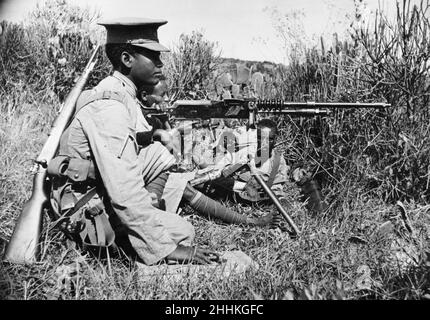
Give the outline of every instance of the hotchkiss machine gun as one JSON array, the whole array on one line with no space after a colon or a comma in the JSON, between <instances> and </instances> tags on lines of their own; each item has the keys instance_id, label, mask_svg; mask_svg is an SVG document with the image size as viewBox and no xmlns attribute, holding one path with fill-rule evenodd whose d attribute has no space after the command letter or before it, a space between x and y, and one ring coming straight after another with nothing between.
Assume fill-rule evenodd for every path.
<instances>
[{"instance_id":1,"label":"hotchkiss machine gun","mask_svg":"<svg viewBox=\"0 0 430 320\"><path fill-rule=\"evenodd\" d=\"M178 119L199 119L203 120L220 118L231 119L248 119L248 126L255 126L255 120L258 113L264 114L283 115L288 115L294 117L331 115L332 109L342 109L369 108L384 109L390 106L390 104L384 103L341 103L319 102L286 102L282 100L236 99L225 99L220 101L204 100L177 100L171 106L166 108L165 112L160 113L158 108L144 108L155 116L169 116Z\"/></svg>"}]
</instances>

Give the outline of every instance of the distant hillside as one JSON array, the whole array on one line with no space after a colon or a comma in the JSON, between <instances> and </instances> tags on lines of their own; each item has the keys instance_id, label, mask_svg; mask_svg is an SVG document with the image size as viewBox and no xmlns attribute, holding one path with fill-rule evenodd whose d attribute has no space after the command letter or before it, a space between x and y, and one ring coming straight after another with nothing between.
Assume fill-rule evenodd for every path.
<instances>
[{"instance_id":1,"label":"distant hillside","mask_svg":"<svg viewBox=\"0 0 430 320\"><path fill-rule=\"evenodd\" d=\"M281 65L272 62L266 61L256 61L244 60L232 58L226 58L222 57L220 58L221 64L220 62L221 68L225 68L227 69L231 66L238 64L240 64L244 65L249 68L253 67L252 71L255 72L260 72L264 74L273 74L275 69Z\"/></svg>"}]
</instances>

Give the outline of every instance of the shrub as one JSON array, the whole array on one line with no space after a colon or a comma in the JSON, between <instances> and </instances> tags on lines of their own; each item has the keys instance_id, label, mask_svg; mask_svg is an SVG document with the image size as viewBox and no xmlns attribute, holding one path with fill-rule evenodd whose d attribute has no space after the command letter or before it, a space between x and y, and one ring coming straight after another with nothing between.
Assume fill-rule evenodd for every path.
<instances>
[{"instance_id":1,"label":"shrub","mask_svg":"<svg viewBox=\"0 0 430 320\"><path fill-rule=\"evenodd\" d=\"M397 4L397 13L394 21L390 21L383 11L377 11L371 19L373 25L358 15L351 33L351 39L342 43L336 41L332 49L326 50L322 41L322 48L299 48L293 42L289 65L279 69L277 92L283 99L294 101L306 100L363 102L384 101L391 103L392 107L382 112L362 110L337 110L329 118L303 121L292 127L292 138L299 143L286 155L294 162L309 160L313 165L315 174L326 187L330 187L339 200L348 186L365 190L389 201L410 199L429 201L429 164L428 120L430 79L428 73L430 66L429 21L427 17L430 6L428 0L412 6L408 0L404 0Z\"/></svg>"},{"instance_id":2,"label":"shrub","mask_svg":"<svg viewBox=\"0 0 430 320\"><path fill-rule=\"evenodd\" d=\"M17 86L22 87L31 92L52 92L58 96L61 102L68 93L76 80L81 73L89 58L96 42L100 41L100 28L93 26L93 21L99 17L99 13L90 9L72 5L63 0L49 0L37 6L35 10L29 14L28 22L19 24L3 22L4 31L1 37L0 57L2 72L0 78L0 83L5 84L3 87L4 93L13 94ZM88 83L91 85L109 72L107 60L100 51L97 67Z\"/></svg>"},{"instance_id":3,"label":"shrub","mask_svg":"<svg viewBox=\"0 0 430 320\"><path fill-rule=\"evenodd\" d=\"M165 66L164 68L171 92L172 99L182 99L186 98L201 99L206 98L210 93L212 87L214 90L213 80L214 72L217 68L218 61L218 57L216 53L216 44L204 39L203 34L194 30L191 35L181 34L178 45L174 48L171 53L165 55Z\"/></svg>"}]
</instances>

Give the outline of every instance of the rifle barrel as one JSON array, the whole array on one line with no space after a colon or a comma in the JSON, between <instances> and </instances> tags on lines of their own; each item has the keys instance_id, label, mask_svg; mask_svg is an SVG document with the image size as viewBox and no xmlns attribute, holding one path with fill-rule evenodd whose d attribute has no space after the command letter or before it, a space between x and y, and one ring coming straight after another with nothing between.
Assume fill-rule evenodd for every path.
<instances>
[{"instance_id":1,"label":"rifle barrel","mask_svg":"<svg viewBox=\"0 0 430 320\"><path fill-rule=\"evenodd\" d=\"M88 62L81 76L73 88L68 95L61 108L58 115L53 124L48 138L45 143L37 159L38 164L39 163L47 164L54 156L60 141L61 136L68 122L74 114L75 105L96 63L95 57L98 51L100 45L97 45Z\"/></svg>"}]
</instances>

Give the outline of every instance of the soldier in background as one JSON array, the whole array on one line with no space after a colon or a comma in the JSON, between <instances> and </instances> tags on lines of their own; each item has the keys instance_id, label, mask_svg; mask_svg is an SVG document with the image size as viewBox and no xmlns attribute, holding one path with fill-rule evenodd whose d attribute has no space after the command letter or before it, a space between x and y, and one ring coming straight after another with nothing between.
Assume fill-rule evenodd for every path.
<instances>
[{"instance_id":1,"label":"soldier in background","mask_svg":"<svg viewBox=\"0 0 430 320\"><path fill-rule=\"evenodd\" d=\"M144 113L147 117L151 123L154 128L160 129L171 130L172 128L170 124L166 114L162 112L164 112L167 104L168 98L168 88L165 76L162 75L157 85L153 86L144 86L141 90L140 94L140 98L142 102L146 107L151 108L157 109L161 112L157 113L143 110Z\"/></svg>"},{"instance_id":2,"label":"soldier in background","mask_svg":"<svg viewBox=\"0 0 430 320\"><path fill-rule=\"evenodd\" d=\"M317 182L312 179L304 169L296 168L291 175L290 169L280 151L275 148L276 139L278 134L277 124L273 121L269 119L263 119L257 123L257 129L249 129L241 127L235 130L236 134L231 131L225 132L219 137L217 143L218 153L220 149L226 151L223 156L215 165L215 167L222 168L227 168L237 163L245 163L249 155L252 155L256 162L257 171L274 193L281 201L286 198L284 184L292 178L300 188L302 193L302 200L307 201L307 207L310 212L321 213L327 209L327 205L323 199ZM224 197L230 193L236 201L253 202L266 201L270 199L251 174L247 166L243 166L232 175L225 178L220 178L197 187L206 194L216 197ZM224 144L223 137L231 138L229 140L235 144L235 148L224 146L219 147ZM195 157L195 161L199 163L201 167L205 167L204 161Z\"/></svg>"}]
</instances>

